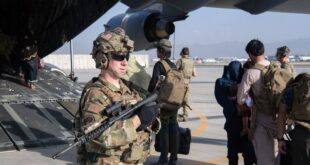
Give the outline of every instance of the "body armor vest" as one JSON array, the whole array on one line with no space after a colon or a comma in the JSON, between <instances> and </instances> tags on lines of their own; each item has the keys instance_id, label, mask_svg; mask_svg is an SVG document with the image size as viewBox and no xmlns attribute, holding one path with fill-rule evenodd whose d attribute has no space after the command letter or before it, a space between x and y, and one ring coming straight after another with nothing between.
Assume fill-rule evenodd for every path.
<instances>
[{"instance_id":1,"label":"body armor vest","mask_svg":"<svg viewBox=\"0 0 310 165\"><path fill-rule=\"evenodd\" d=\"M188 58L182 58L181 61L181 66L180 70L182 71L184 78L184 80L185 84L189 84L190 82L190 80L192 76L194 65L194 64L193 60L192 60Z\"/></svg>"}]
</instances>

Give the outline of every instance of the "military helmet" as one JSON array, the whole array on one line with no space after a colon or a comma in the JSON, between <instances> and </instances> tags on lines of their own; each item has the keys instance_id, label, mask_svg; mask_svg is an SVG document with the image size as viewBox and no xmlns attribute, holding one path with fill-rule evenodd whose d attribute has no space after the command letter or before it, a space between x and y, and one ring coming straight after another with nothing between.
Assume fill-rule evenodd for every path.
<instances>
[{"instance_id":1,"label":"military helmet","mask_svg":"<svg viewBox=\"0 0 310 165\"><path fill-rule=\"evenodd\" d=\"M91 54L96 63L96 68L102 69L106 69L108 66L108 60L110 57L112 53L122 54L125 53L129 53L133 51L133 41L129 39L129 38L126 34L125 36L125 32L122 28L118 27L114 29L113 30L104 32L100 34L99 35L93 43L93 49Z\"/></svg>"},{"instance_id":2,"label":"military helmet","mask_svg":"<svg viewBox=\"0 0 310 165\"><path fill-rule=\"evenodd\" d=\"M286 46L281 46L283 47L279 47L277 50L276 55L277 58L282 58L288 56L289 56L290 52L290 49Z\"/></svg>"},{"instance_id":3,"label":"military helmet","mask_svg":"<svg viewBox=\"0 0 310 165\"><path fill-rule=\"evenodd\" d=\"M184 49L183 47L180 53L181 57L183 55L189 55L189 48L188 47L184 47Z\"/></svg>"},{"instance_id":4,"label":"military helmet","mask_svg":"<svg viewBox=\"0 0 310 165\"><path fill-rule=\"evenodd\" d=\"M172 48L171 42L167 39L162 39L158 41L156 45L156 47L168 48Z\"/></svg>"}]
</instances>

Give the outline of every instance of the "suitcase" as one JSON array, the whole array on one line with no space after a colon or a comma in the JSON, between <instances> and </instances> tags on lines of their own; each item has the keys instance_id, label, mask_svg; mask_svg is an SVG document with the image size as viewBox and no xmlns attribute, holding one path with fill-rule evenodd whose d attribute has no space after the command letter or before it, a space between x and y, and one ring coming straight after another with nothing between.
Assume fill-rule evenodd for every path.
<instances>
[{"instance_id":1,"label":"suitcase","mask_svg":"<svg viewBox=\"0 0 310 165\"><path fill-rule=\"evenodd\" d=\"M185 128L179 127L179 137L180 135L179 139L180 139L179 149L178 153L181 154L188 155L190 151L191 137L191 130L189 128ZM160 146L160 136L159 134L161 133L158 133L155 138L155 149L158 153L159 152L161 151Z\"/></svg>"}]
</instances>

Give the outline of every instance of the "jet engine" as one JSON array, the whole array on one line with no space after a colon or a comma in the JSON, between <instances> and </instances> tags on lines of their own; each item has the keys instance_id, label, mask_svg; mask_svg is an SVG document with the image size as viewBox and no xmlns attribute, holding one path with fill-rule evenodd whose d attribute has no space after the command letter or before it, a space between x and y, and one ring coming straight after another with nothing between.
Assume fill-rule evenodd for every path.
<instances>
[{"instance_id":1,"label":"jet engine","mask_svg":"<svg viewBox=\"0 0 310 165\"><path fill-rule=\"evenodd\" d=\"M175 27L172 21L170 21L161 16L160 13L156 13L148 11L140 11L138 12L122 14L116 16L109 20L105 26L106 30L110 30L116 27L122 27L130 38L135 41L135 50L149 49L153 47L153 43L158 40L164 38L168 38L173 32L174 34Z\"/></svg>"}]
</instances>

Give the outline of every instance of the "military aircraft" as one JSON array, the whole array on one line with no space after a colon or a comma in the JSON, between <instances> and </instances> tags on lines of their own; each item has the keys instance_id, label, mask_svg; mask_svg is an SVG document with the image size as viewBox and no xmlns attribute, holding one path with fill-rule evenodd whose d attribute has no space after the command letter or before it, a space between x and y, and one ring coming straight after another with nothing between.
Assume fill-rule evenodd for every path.
<instances>
[{"instance_id":1,"label":"military aircraft","mask_svg":"<svg viewBox=\"0 0 310 165\"><path fill-rule=\"evenodd\" d=\"M92 1L82 0L57 0L45 1L27 0L23 1L19 0L4 0L0 2L0 90L0 151L15 150L19 150L31 147L36 147L60 144L71 142L74 138L72 131L72 124L73 116L78 107L78 101L83 87L69 79L55 68L46 66L38 71L38 81L35 85L37 89L33 90L23 85L23 81L16 73L16 66L20 65L19 62L25 55L22 50L28 47L36 47L38 56L42 58L49 54L77 35L114 5L118 0L96 0Z\"/></svg>"},{"instance_id":2,"label":"military aircraft","mask_svg":"<svg viewBox=\"0 0 310 165\"><path fill-rule=\"evenodd\" d=\"M62 75L54 72L52 68L39 69L37 89L33 90L21 85L20 80L14 76L14 66L18 65L18 60L24 56L22 51L25 47L32 46L37 47L37 52L40 58L43 58L76 36L118 2L117 0L52 0L48 1L26 0L1 0L0 5L0 74L0 151L11 150L19 150L25 148L71 142L74 137L71 132L73 116L77 108L77 102L82 90L81 86ZM167 38L174 33L174 22L184 20L188 17L188 13L201 7L232 8L244 10L252 14L258 14L267 11L301 13L310 13L310 2L294 0L191 0L120 0L130 8L125 13L113 17L105 26L107 30L120 26L124 28L126 32L135 42L135 49L139 50L152 48L159 39Z\"/></svg>"},{"instance_id":3,"label":"military aircraft","mask_svg":"<svg viewBox=\"0 0 310 165\"><path fill-rule=\"evenodd\" d=\"M125 29L127 35L135 41L135 50L149 49L153 47L155 42L162 38L169 38L170 35L174 33L174 22L184 20L188 17L188 13L202 7L226 8L231 9L240 9L248 12L252 14L259 14L267 11L278 12L301 13L310 13L310 4L308 1L286 0L196 0L192 1L184 0L164 0L166 1L158 0L122 0L121 2L128 6L130 8L125 13L117 15L110 19L105 26L106 29L112 29L116 27L121 27ZM208 21L207 15L204 21ZM204 19L203 15L201 19Z\"/></svg>"}]
</instances>

